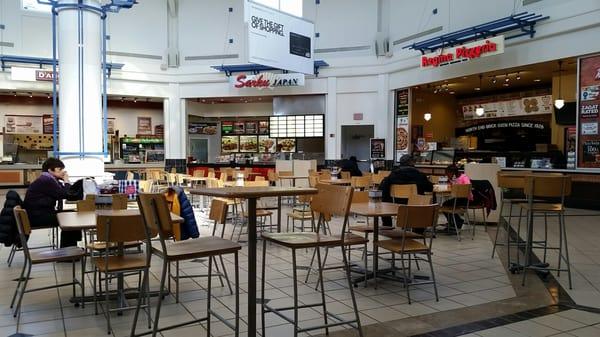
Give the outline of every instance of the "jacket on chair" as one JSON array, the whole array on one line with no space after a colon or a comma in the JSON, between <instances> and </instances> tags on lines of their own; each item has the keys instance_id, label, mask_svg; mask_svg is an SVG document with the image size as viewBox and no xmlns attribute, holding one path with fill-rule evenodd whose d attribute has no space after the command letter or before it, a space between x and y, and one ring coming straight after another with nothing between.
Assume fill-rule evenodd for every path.
<instances>
[{"instance_id":1,"label":"jacket on chair","mask_svg":"<svg viewBox=\"0 0 600 337\"><path fill-rule=\"evenodd\" d=\"M18 236L18 232L14 215L13 208L17 206L22 206L23 202L19 194L15 190L10 190L6 195L6 200L2 209L0 213L0 243L2 243L8 247L14 244L20 245L20 240Z\"/></svg>"},{"instance_id":2,"label":"jacket on chair","mask_svg":"<svg viewBox=\"0 0 600 337\"><path fill-rule=\"evenodd\" d=\"M192 205L182 189L178 187L169 187L165 194L170 208L172 212L182 217L184 221L181 225L181 240L192 238L199 238L199 232Z\"/></svg>"}]
</instances>

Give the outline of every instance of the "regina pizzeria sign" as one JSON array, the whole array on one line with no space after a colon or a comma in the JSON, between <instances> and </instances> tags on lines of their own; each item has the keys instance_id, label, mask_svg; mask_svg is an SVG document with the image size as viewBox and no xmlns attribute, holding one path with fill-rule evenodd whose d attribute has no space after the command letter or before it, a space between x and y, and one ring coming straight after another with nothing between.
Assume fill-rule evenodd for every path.
<instances>
[{"instance_id":1,"label":"regina pizzeria sign","mask_svg":"<svg viewBox=\"0 0 600 337\"><path fill-rule=\"evenodd\" d=\"M480 58L504 53L504 36L501 35L461 45L439 49L432 53L426 54L421 56L420 68L434 68L455 63L467 61Z\"/></svg>"}]
</instances>

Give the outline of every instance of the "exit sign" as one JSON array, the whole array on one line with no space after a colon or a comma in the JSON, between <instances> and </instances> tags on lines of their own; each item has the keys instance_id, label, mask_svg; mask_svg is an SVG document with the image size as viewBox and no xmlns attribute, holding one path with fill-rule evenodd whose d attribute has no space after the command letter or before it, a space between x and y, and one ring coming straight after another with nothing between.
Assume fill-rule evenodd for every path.
<instances>
[{"instance_id":1,"label":"exit sign","mask_svg":"<svg viewBox=\"0 0 600 337\"><path fill-rule=\"evenodd\" d=\"M363 114L361 113L354 113L353 116L353 120L358 121L363 120Z\"/></svg>"}]
</instances>

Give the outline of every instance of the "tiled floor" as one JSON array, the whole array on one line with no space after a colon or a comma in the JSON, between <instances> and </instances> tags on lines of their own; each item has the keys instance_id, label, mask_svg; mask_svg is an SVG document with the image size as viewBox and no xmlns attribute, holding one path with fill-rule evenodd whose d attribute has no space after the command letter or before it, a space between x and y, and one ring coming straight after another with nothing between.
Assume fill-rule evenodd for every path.
<instances>
[{"instance_id":1,"label":"tiled floor","mask_svg":"<svg viewBox=\"0 0 600 337\"><path fill-rule=\"evenodd\" d=\"M497 327L463 335L461 337L502 337L506 336L521 337L529 336L532 337L543 337L547 336L564 337L570 336L587 337L595 337L600 336L600 314L577 310L568 310L552 314Z\"/></svg>"},{"instance_id":2,"label":"tiled floor","mask_svg":"<svg viewBox=\"0 0 600 337\"><path fill-rule=\"evenodd\" d=\"M372 286L355 288L362 324L367 327L365 336L404 336L442 329L446 326L496 317L503 314L529 309L531 305L541 306L554 303L548 292L533 276L525 289L516 285L520 277L508 274L499 257L491 259L492 239L478 226L475 240L464 239L459 243L454 236L440 235L434 240L434 264L441 301L436 302L431 285L411 288L412 304L408 304L405 290L401 284L388 281L380 281L378 290ZM69 303L70 289L49 290L25 295L23 313L18 324L19 332L42 336L106 336L106 322L102 315L94 315L93 305L87 305L85 309L75 308ZM206 279L187 279L181 281L181 303L175 303L172 297L167 297L161 316L161 324L170 324L206 314ZM273 304L282 305L291 304L291 252L275 246L268 246L268 255L266 295ZM11 335L16 331L17 319L13 318L8 307L16 282L12 281L20 272L22 257L18 256L10 269L4 262L9 251L5 247L0 252L0 319L1 335ZM328 310L344 317L351 317L352 313L350 295L342 271L333 271L325 273L328 305ZM571 258L577 271L576 292L584 280L590 284L590 291L597 291L600 280L591 276L599 274L593 257L595 246L588 249L572 249ZM70 274L70 265L60 264L53 266L34 267L31 287L67 280ZM594 238L582 233L572 234L574 226L586 228L596 237L600 235L593 225L597 218L568 217L570 247L579 246L578 241L589 242ZM214 281L212 292L218 296L212 307L226 317L232 318L233 297ZM291 326L283 320L273 315L266 315L267 336L292 336ZM246 245L240 255L240 273L242 331L246 332ZM113 331L116 336L128 335L133 313L126 313L122 316L113 315ZM321 298L313 289L317 277L313 276L308 284L300 284L301 303L313 303ZM207 332L200 326L191 326L162 333L162 336L204 336ZM302 309L300 315L301 324L320 324L322 319L317 309ZM196 274L206 272L205 263L187 262L180 265L181 273ZM157 289L161 266L160 259L153 257L151 288ZM213 325L212 336L229 336L233 332L219 322ZM46 231L36 231L30 242L48 242L48 236ZM298 264L309 264L312 252L299 251ZM341 261L339 252L331 252L329 260L332 264ZM523 323L512 327L524 335L530 328ZM226 263L232 276L233 258L226 258ZM127 278L128 285L137 286L137 277ZM354 336L354 331L338 332L332 335ZM146 319L142 316L137 331L144 330ZM360 260L360 252L355 251L352 258L355 262ZM201 226L202 235L208 235L209 227ZM307 271L299 270L299 277L302 281ZM3 202L5 190L0 190L0 202ZM334 231L339 225L338 221L332 221ZM197 216L202 224L203 214L199 212ZM86 291L91 294L89 278ZM324 331L313 331L318 335Z\"/></svg>"}]
</instances>

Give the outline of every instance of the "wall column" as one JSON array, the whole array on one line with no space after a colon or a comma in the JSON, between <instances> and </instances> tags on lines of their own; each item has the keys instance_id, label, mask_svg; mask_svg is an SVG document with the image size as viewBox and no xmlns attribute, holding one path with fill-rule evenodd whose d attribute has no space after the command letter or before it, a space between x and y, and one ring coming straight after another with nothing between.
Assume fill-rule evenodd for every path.
<instances>
[{"instance_id":1,"label":"wall column","mask_svg":"<svg viewBox=\"0 0 600 337\"><path fill-rule=\"evenodd\" d=\"M341 128L337 122L337 77L328 77L327 80L326 113L325 118L325 160L334 160L338 159L338 155L341 145ZM329 136L333 134L333 139Z\"/></svg>"},{"instance_id":2,"label":"wall column","mask_svg":"<svg viewBox=\"0 0 600 337\"><path fill-rule=\"evenodd\" d=\"M171 83L169 86L171 90L171 96L164 100L163 106L164 112L165 136L165 169L169 172L174 166L178 173L186 173L186 147L187 123L186 100L180 98L179 91L179 84Z\"/></svg>"}]
</instances>

